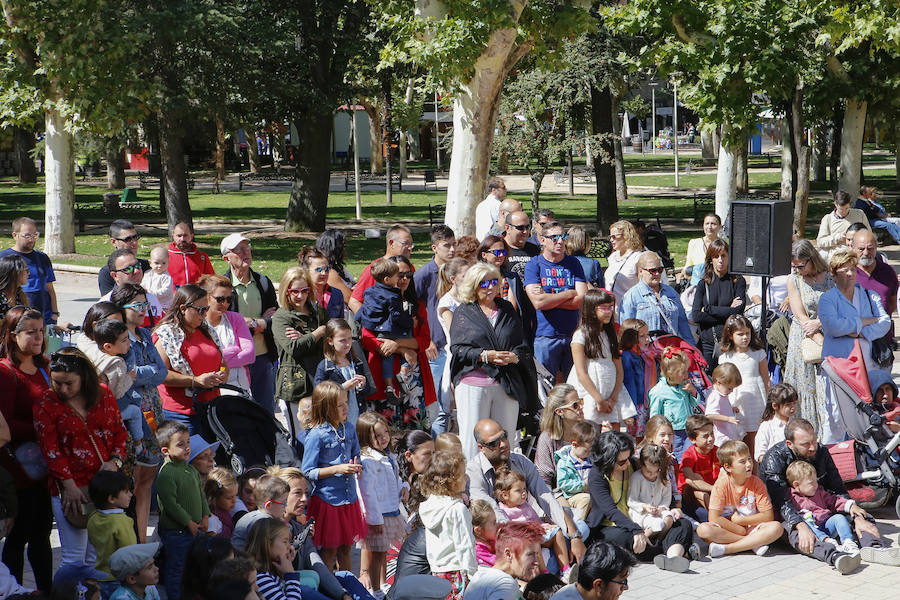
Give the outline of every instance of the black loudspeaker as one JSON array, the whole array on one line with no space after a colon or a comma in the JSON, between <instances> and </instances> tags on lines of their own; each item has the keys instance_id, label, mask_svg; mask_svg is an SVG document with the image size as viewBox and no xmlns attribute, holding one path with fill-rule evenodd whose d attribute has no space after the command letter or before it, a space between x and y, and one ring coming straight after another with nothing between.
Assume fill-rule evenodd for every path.
<instances>
[{"instance_id":1,"label":"black loudspeaker","mask_svg":"<svg viewBox=\"0 0 900 600\"><path fill-rule=\"evenodd\" d=\"M792 204L788 201L761 199L737 199L731 204L729 272L738 274L773 277L790 274L793 215Z\"/></svg>"}]
</instances>

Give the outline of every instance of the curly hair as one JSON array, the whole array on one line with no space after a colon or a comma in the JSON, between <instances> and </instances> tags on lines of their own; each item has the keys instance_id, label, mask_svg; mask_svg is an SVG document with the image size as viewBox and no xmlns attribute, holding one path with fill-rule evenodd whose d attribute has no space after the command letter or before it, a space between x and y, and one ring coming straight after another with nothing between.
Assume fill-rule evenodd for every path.
<instances>
[{"instance_id":1,"label":"curly hair","mask_svg":"<svg viewBox=\"0 0 900 600\"><path fill-rule=\"evenodd\" d=\"M626 220L621 220L610 225L610 234L616 231L623 234L624 248L626 252L630 250L641 252L644 248L644 244L632 223Z\"/></svg>"},{"instance_id":2,"label":"curly hair","mask_svg":"<svg viewBox=\"0 0 900 600\"><path fill-rule=\"evenodd\" d=\"M426 497L432 494L459 497L458 485L460 477L464 475L466 462L464 455L454 452L442 452L435 452L427 469L420 480L420 491Z\"/></svg>"}]
</instances>

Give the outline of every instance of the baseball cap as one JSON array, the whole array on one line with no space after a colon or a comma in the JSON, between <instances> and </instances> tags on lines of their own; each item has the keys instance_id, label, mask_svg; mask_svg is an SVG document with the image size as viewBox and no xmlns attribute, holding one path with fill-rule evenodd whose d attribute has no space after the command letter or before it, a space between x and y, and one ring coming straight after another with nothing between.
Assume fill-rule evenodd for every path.
<instances>
[{"instance_id":1,"label":"baseball cap","mask_svg":"<svg viewBox=\"0 0 900 600\"><path fill-rule=\"evenodd\" d=\"M250 242L249 238L246 237L239 233L232 233L227 236L221 241L220 248L221 254L224 255L238 246L242 241L246 241Z\"/></svg>"},{"instance_id":2,"label":"baseball cap","mask_svg":"<svg viewBox=\"0 0 900 600\"><path fill-rule=\"evenodd\" d=\"M111 573L117 580L122 581L128 576L138 572L158 553L160 546L160 542L151 542L153 543L136 544L125 546L115 551L111 556L109 560L109 565Z\"/></svg>"},{"instance_id":3,"label":"baseball cap","mask_svg":"<svg viewBox=\"0 0 900 600\"><path fill-rule=\"evenodd\" d=\"M201 435L195 434L190 437L190 442L191 452L188 463L192 462L196 457L210 447L214 455L220 444L220 442L208 443Z\"/></svg>"}]
</instances>

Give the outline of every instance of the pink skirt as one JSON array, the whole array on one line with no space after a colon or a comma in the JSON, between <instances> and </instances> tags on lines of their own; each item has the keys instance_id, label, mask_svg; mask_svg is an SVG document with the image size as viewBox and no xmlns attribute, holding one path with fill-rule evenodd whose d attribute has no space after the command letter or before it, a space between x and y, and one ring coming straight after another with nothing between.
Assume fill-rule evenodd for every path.
<instances>
[{"instance_id":1,"label":"pink skirt","mask_svg":"<svg viewBox=\"0 0 900 600\"><path fill-rule=\"evenodd\" d=\"M319 497L314 495L309 501L307 516L316 518L316 524L313 539L316 546L322 548L337 548L341 546L349 546L366 537L368 529L360 510L358 501L348 504L337 506L332 506Z\"/></svg>"},{"instance_id":2,"label":"pink skirt","mask_svg":"<svg viewBox=\"0 0 900 600\"><path fill-rule=\"evenodd\" d=\"M384 516L383 533L374 533L370 526L367 525L368 529L368 533L363 541L363 547L369 551L378 552L387 552L393 543L402 541L407 536L407 528L405 519L399 516Z\"/></svg>"}]
</instances>

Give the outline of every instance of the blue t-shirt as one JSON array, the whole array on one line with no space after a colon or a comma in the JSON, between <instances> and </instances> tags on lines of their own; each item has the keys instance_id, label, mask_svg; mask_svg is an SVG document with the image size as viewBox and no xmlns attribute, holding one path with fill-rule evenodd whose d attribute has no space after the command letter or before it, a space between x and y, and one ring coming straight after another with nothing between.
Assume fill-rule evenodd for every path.
<instances>
[{"instance_id":1,"label":"blue t-shirt","mask_svg":"<svg viewBox=\"0 0 900 600\"><path fill-rule=\"evenodd\" d=\"M539 283L545 293L558 293L575 288L575 282L585 282L585 276L580 263L575 257L566 255L560 262L549 261L540 254L531 259L526 265L524 282L525 286ZM576 309L553 308L548 310L538 310L536 336L541 337L562 336L571 337L578 325L580 311Z\"/></svg>"},{"instance_id":2,"label":"blue t-shirt","mask_svg":"<svg viewBox=\"0 0 900 600\"><path fill-rule=\"evenodd\" d=\"M45 253L35 250L29 253L21 253L12 248L8 248L0 252L0 256L17 255L24 259L29 269L28 283L23 287L31 307L41 312L46 323L50 321L52 312L49 295L46 287L47 283L55 282L55 276L50 259Z\"/></svg>"}]
</instances>

